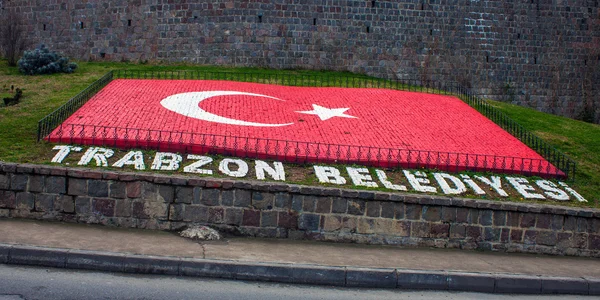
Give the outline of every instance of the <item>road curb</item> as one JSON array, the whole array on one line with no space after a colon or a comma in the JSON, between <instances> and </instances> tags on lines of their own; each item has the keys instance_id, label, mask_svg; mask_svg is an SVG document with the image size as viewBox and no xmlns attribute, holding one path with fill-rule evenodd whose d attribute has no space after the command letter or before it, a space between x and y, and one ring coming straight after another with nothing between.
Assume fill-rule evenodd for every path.
<instances>
[{"instance_id":1,"label":"road curb","mask_svg":"<svg viewBox=\"0 0 600 300\"><path fill-rule=\"evenodd\" d=\"M385 269L354 267L345 267L299 264L269 263L255 263L234 261L139 255L98 251L78 250L4 244L0 244L0 263L6 264L23 265L143 274L155 274L257 281L371 288L392 288L416 290L427 289L495 293L534 294L561 294L600 295L600 278L559 277L512 274L477 273L431 270Z\"/></svg>"}]
</instances>

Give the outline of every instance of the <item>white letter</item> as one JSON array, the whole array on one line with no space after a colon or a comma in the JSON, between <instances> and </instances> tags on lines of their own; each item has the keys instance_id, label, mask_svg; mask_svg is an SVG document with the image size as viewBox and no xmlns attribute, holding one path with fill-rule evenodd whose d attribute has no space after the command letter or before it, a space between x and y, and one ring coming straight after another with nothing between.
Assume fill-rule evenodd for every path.
<instances>
[{"instance_id":1,"label":"white letter","mask_svg":"<svg viewBox=\"0 0 600 300\"><path fill-rule=\"evenodd\" d=\"M285 181L285 173L283 165L281 162L273 162L274 169L266 162L259 160L255 160L255 167L256 175L257 179L261 180L265 180L265 171L275 180L281 181Z\"/></svg>"},{"instance_id":2,"label":"white letter","mask_svg":"<svg viewBox=\"0 0 600 300\"><path fill-rule=\"evenodd\" d=\"M443 173L433 173L434 177L437 181L442 190L445 194L461 194L465 192L466 192L466 187L462 181L458 178L449 174ZM455 188L450 187L446 179L452 181L455 186Z\"/></svg>"},{"instance_id":3,"label":"white letter","mask_svg":"<svg viewBox=\"0 0 600 300\"><path fill-rule=\"evenodd\" d=\"M383 184L385 188L394 190L407 191L407 189L405 186L401 185L392 184L391 182L387 180L387 177L384 171L380 170L375 170L376 173L381 183Z\"/></svg>"},{"instance_id":4,"label":"white letter","mask_svg":"<svg viewBox=\"0 0 600 300\"><path fill-rule=\"evenodd\" d=\"M475 175L474 177L496 190L497 193L502 197L508 197L508 194L502 189L501 178L497 176L491 176L491 181L485 177Z\"/></svg>"},{"instance_id":5,"label":"white letter","mask_svg":"<svg viewBox=\"0 0 600 300\"><path fill-rule=\"evenodd\" d=\"M337 168L324 166L314 166L315 174L317 177L320 183L328 183L341 185L346 183L346 179L340 176L340 172Z\"/></svg>"},{"instance_id":6,"label":"white letter","mask_svg":"<svg viewBox=\"0 0 600 300\"><path fill-rule=\"evenodd\" d=\"M483 195L486 194L484 190L479 187L468 175L461 175L461 178L462 176L464 182L468 184L471 189L473 189L474 192L479 195Z\"/></svg>"},{"instance_id":7,"label":"white letter","mask_svg":"<svg viewBox=\"0 0 600 300\"><path fill-rule=\"evenodd\" d=\"M423 192L429 192L436 193L437 191L436 187L427 186L427 184L430 184L430 181L425 173L418 171L413 175L409 171L403 170L404 173L410 184L416 191ZM424 177L422 178L418 178L415 176Z\"/></svg>"},{"instance_id":8,"label":"white letter","mask_svg":"<svg viewBox=\"0 0 600 300\"><path fill-rule=\"evenodd\" d=\"M100 166L107 167L109 162L106 160L114 155L114 151L111 149L95 147L90 147L86 152L81 158L78 164L84 166L88 165L93 158L95 160L96 166Z\"/></svg>"},{"instance_id":9,"label":"white letter","mask_svg":"<svg viewBox=\"0 0 600 300\"><path fill-rule=\"evenodd\" d=\"M247 174L249 169L247 164L245 161L237 159L223 159L220 164L219 166L219 170L224 174L233 177L239 177L237 178L245 177ZM231 163L236 164L238 167L237 171L232 171L229 167L230 162Z\"/></svg>"},{"instance_id":10,"label":"white letter","mask_svg":"<svg viewBox=\"0 0 600 300\"><path fill-rule=\"evenodd\" d=\"M205 169L201 169L201 167L208 164L212 162L213 160L211 157L195 155L191 154L187 156L187 159L196 159L197 161L193 163L188 166L184 167L184 172L189 173L203 174L208 175L212 175L214 171Z\"/></svg>"},{"instance_id":11,"label":"white letter","mask_svg":"<svg viewBox=\"0 0 600 300\"><path fill-rule=\"evenodd\" d=\"M560 201L566 201L570 199L569 195L565 192L559 189L558 189L557 185L550 181L546 180L537 180L536 183L543 191L544 189L544 194L551 198L552 199Z\"/></svg>"},{"instance_id":12,"label":"white letter","mask_svg":"<svg viewBox=\"0 0 600 300\"><path fill-rule=\"evenodd\" d=\"M559 182L559 186L560 185L565 188L565 190L575 197L578 201L583 202L588 202L585 198L578 193L567 185L567 184L563 182Z\"/></svg>"},{"instance_id":13,"label":"white letter","mask_svg":"<svg viewBox=\"0 0 600 300\"><path fill-rule=\"evenodd\" d=\"M358 168L346 167L347 171L353 183L357 186L374 187L379 187L376 183L372 181L372 178L367 168Z\"/></svg>"},{"instance_id":14,"label":"white letter","mask_svg":"<svg viewBox=\"0 0 600 300\"><path fill-rule=\"evenodd\" d=\"M173 153L157 152L155 158L151 167L152 170L162 170L173 171L179 169L182 158L180 155ZM167 164L166 166L163 164Z\"/></svg>"},{"instance_id":15,"label":"white letter","mask_svg":"<svg viewBox=\"0 0 600 300\"><path fill-rule=\"evenodd\" d=\"M125 165L134 165L135 169L138 170L144 170L145 168L143 153L140 151L131 151L128 153L122 158L114 164L112 166L121 168Z\"/></svg>"},{"instance_id":16,"label":"white letter","mask_svg":"<svg viewBox=\"0 0 600 300\"><path fill-rule=\"evenodd\" d=\"M510 177L506 177L506 178L517 191L526 198L529 199L544 199L546 198L542 195L537 193L531 193L527 191L535 191L535 189L530 185L528 185L529 182L524 178Z\"/></svg>"},{"instance_id":17,"label":"white letter","mask_svg":"<svg viewBox=\"0 0 600 300\"><path fill-rule=\"evenodd\" d=\"M71 150L76 151L74 152L79 152L83 149L80 147L78 147L66 146L59 145L52 148L54 149L51 150L58 150L58 152L53 158L50 162L57 163L62 163L63 160L69 155Z\"/></svg>"}]
</instances>

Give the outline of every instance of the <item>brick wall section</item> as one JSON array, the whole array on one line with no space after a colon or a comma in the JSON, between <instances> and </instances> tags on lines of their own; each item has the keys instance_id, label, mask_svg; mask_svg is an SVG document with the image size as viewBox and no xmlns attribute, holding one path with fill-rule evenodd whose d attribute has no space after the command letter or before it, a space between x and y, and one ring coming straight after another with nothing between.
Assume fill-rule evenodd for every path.
<instances>
[{"instance_id":1,"label":"brick wall section","mask_svg":"<svg viewBox=\"0 0 600 300\"><path fill-rule=\"evenodd\" d=\"M471 249L564 255L600 257L600 210L451 198L440 196L429 196L302 186L273 183L158 175L146 173L132 173L4 163L0 163L0 217L43 219L56 221L100 224L111 226L167 230L177 230L191 224L206 224L228 232L249 236L408 246Z\"/></svg>"},{"instance_id":2,"label":"brick wall section","mask_svg":"<svg viewBox=\"0 0 600 300\"><path fill-rule=\"evenodd\" d=\"M43 43L72 57L85 60L178 61L215 65L346 70L386 78L412 78L443 81L456 81L472 86L483 95L569 116L577 115L586 101L595 101L600 108L598 88L600 84L600 4L597 0L543 1L450 1L342 0L338 1L308 0L293 4L281 0L263 1L236 1L230 0L196 1L183 0L173 1L84 1L60 0L44 5L28 0L13 0L5 3L6 11L13 10L22 13L26 18L28 35L37 43ZM600 120L600 110L595 117Z\"/></svg>"}]
</instances>

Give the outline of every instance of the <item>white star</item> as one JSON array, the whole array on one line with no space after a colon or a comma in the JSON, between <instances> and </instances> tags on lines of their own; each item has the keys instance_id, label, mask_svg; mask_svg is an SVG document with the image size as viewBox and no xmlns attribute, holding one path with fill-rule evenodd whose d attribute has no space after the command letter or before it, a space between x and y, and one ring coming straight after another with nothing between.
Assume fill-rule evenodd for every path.
<instances>
[{"instance_id":1,"label":"white star","mask_svg":"<svg viewBox=\"0 0 600 300\"><path fill-rule=\"evenodd\" d=\"M345 112L351 108L325 108L325 107L314 104L312 104L313 108L313 110L309 111L296 111L296 112L304 114L308 114L317 115L320 119L324 121L334 117L357 118L357 117L345 114L344 112Z\"/></svg>"}]
</instances>

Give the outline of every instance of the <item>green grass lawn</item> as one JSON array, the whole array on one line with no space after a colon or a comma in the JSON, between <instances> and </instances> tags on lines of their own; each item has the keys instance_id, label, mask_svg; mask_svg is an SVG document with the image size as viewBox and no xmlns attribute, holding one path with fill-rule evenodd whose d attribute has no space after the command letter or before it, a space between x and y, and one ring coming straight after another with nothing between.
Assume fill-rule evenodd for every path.
<instances>
[{"instance_id":1,"label":"green grass lawn","mask_svg":"<svg viewBox=\"0 0 600 300\"><path fill-rule=\"evenodd\" d=\"M366 76L343 72L336 72L301 70L287 70L283 71L252 68L230 68L206 66L174 65L160 66L125 63L93 62L82 62L74 74L59 74L40 76L25 76L20 74L16 67L8 67L5 61L0 61L0 95L10 95L10 85L23 89L23 97L19 105L8 107L0 106L0 161L31 163L48 163L54 153L51 144L37 142L37 124L39 120L54 110L108 72L115 69L122 69L146 71L172 71L241 72L264 74L279 74L286 73L322 76L347 76L359 79L364 83L360 86L374 86L383 81ZM587 206L598 207L600 196L600 126L538 112L530 109L498 102L490 103L561 151L573 158L578 164L576 183L570 184L591 202Z\"/></svg>"}]
</instances>

